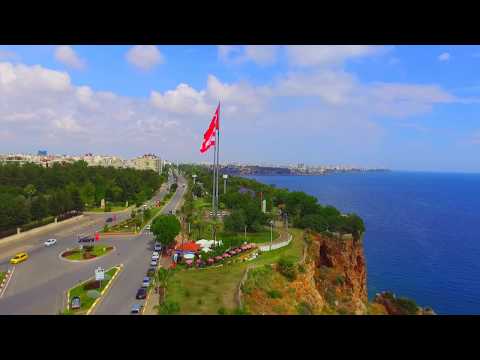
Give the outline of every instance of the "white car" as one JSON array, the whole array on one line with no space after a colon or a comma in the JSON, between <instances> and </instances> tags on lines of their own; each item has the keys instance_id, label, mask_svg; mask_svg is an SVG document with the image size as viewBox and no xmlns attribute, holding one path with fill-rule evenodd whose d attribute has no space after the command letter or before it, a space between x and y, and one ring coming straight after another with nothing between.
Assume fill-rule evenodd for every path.
<instances>
[{"instance_id":1,"label":"white car","mask_svg":"<svg viewBox=\"0 0 480 360\"><path fill-rule=\"evenodd\" d=\"M151 259L154 260L158 260L159 258L159 253L157 252L153 252L152 257Z\"/></svg>"},{"instance_id":2,"label":"white car","mask_svg":"<svg viewBox=\"0 0 480 360\"><path fill-rule=\"evenodd\" d=\"M150 266L155 267L159 266L158 265L158 264L157 260L151 260Z\"/></svg>"},{"instance_id":3,"label":"white car","mask_svg":"<svg viewBox=\"0 0 480 360\"><path fill-rule=\"evenodd\" d=\"M44 245L48 247L51 246L55 245L57 241L56 239L48 239L48 240L44 242Z\"/></svg>"},{"instance_id":4,"label":"white car","mask_svg":"<svg viewBox=\"0 0 480 360\"><path fill-rule=\"evenodd\" d=\"M149 224L145 226L145 230L150 231L151 229L151 225Z\"/></svg>"}]
</instances>

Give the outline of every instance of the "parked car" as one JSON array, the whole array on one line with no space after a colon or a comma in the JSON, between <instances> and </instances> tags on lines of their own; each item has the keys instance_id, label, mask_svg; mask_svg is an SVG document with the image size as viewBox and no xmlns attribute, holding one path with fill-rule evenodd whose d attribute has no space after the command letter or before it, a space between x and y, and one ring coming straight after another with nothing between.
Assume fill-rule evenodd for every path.
<instances>
[{"instance_id":1,"label":"parked car","mask_svg":"<svg viewBox=\"0 0 480 360\"><path fill-rule=\"evenodd\" d=\"M156 260L151 260L150 266L155 267L159 266L158 265L158 261Z\"/></svg>"},{"instance_id":2,"label":"parked car","mask_svg":"<svg viewBox=\"0 0 480 360\"><path fill-rule=\"evenodd\" d=\"M133 305L131 309L131 314L138 314L140 313L142 308L143 308L143 305L137 303Z\"/></svg>"},{"instance_id":3,"label":"parked car","mask_svg":"<svg viewBox=\"0 0 480 360\"><path fill-rule=\"evenodd\" d=\"M147 270L147 274L146 275L150 277L153 277L155 275L156 269L153 267L152 267Z\"/></svg>"},{"instance_id":4,"label":"parked car","mask_svg":"<svg viewBox=\"0 0 480 360\"><path fill-rule=\"evenodd\" d=\"M145 230L146 230L150 231L151 229L151 225L149 224L145 226Z\"/></svg>"},{"instance_id":5,"label":"parked car","mask_svg":"<svg viewBox=\"0 0 480 360\"><path fill-rule=\"evenodd\" d=\"M28 254L26 252L22 252L17 254L10 260L11 265L12 264L17 264L24 261L28 259Z\"/></svg>"},{"instance_id":6,"label":"parked car","mask_svg":"<svg viewBox=\"0 0 480 360\"><path fill-rule=\"evenodd\" d=\"M70 307L72 310L81 308L81 304L80 297L76 296L74 297L73 297L71 301L71 305Z\"/></svg>"},{"instance_id":7,"label":"parked car","mask_svg":"<svg viewBox=\"0 0 480 360\"><path fill-rule=\"evenodd\" d=\"M156 252L153 252L152 256L152 260L158 260L159 258L159 253L155 251Z\"/></svg>"},{"instance_id":8,"label":"parked car","mask_svg":"<svg viewBox=\"0 0 480 360\"><path fill-rule=\"evenodd\" d=\"M144 277L142 284L143 289L144 288L148 288L150 284L150 278L148 277Z\"/></svg>"},{"instance_id":9,"label":"parked car","mask_svg":"<svg viewBox=\"0 0 480 360\"><path fill-rule=\"evenodd\" d=\"M113 221L113 219L114 218L110 217L106 219L106 222L109 223Z\"/></svg>"},{"instance_id":10,"label":"parked car","mask_svg":"<svg viewBox=\"0 0 480 360\"><path fill-rule=\"evenodd\" d=\"M146 288L141 287L143 288L139 288L136 295L136 299L139 300L146 299L147 292Z\"/></svg>"},{"instance_id":11,"label":"parked car","mask_svg":"<svg viewBox=\"0 0 480 360\"><path fill-rule=\"evenodd\" d=\"M57 240L55 239L49 239L45 241L44 244L44 245L48 247L56 244Z\"/></svg>"},{"instance_id":12,"label":"parked car","mask_svg":"<svg viewBox=\"0 0 480 360\"><path fill-rule=\"evenodd\" d=\"M84 243L93 242L95 241L94 237L86 236L81 238L77 241L80 243Z\"/></svg>"},{"instance_id":13,"label":"parked car","mask_svg":"<svg viewBox=\"0 0 480 360\"><path fill-rule=\"evenodd\" d=\"M162 250L162 245L158 243L157 242L154 246L154 251L158 252Z\"/></svg>"}]
</instances>

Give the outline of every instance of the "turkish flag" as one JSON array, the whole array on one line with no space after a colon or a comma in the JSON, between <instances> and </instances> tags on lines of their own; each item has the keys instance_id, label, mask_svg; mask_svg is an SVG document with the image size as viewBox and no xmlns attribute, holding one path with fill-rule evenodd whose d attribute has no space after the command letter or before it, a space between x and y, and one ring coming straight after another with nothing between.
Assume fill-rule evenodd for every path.
<instances>
[{"instance_id":1,"label":"turkish flag","mask_svg":"<svg viewBox=\"0 0 480 360\"><path fill-rule=\"evenodd\" d=\"M201 153L205 153L210 147L215 145L216 132L219 130L219 122L220 104L219 104L212 119L208 129L207 130L204 134L204 140L201 147L200 151Z\"/></svg>"},{"instance_id":2,"label":"turkish flag","mask_svg":"<svg viewBox=\"0 0 480 360\"><path fill-rule=\"evenodd\" d=\"M99 241L100 239L99 233L97 231L95 234L95 241Z\"/></svg>"}]
</instances>

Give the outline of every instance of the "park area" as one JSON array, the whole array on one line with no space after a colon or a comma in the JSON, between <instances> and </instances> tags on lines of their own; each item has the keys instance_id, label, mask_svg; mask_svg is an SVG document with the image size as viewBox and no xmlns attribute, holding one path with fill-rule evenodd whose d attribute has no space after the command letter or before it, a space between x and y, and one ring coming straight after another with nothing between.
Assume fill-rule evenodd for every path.
<instances>
[{"instance_id":1,"label":"park area","mask_svg":"<svg viewBox=\"0 0 480 360\"><path fill-rule=\"evenodd\" d=\"M68 250L62 253L61 256L66 259L74 261L79 261L88 260L104 256L115 248L113 246L99 245L85 245L83 246Z\"/></svg>"},{"instance_id":2,"label":"park area","mask_svg":"<svg viewBox=\"0 0 480 360\"><path fill-rule=\"evenodd\" d=\"M247 267L256 267L277 262L280 258L285 257L291 258L294 261L299 261L302 255L304 243L303 240L303 231L296 229L290 229L294 239L289 245L279 249L262 253L254 260L234 263L217 267L211 267L200 269L180 269L174 270L172 275L167 284L167 302L179 304L181 314L207 314L240 313L236 299L238 286Z\"/></svg>"},{"instance_id":3,"label":"park area","mask_svg":"<svg viewBox=\"0 0 480 360\"><path fill-rule=\"evenodd\" d=\"M161 211L162 207L154 207L145 211L143 217L141 211L136 211L135 216L121 222L111 227L107 226L100 232L103 233L134 233L141 229L146 225Z\"/></svg>"},{"instance_id":4,"label":"park area","mask_svg":"<svg viewBox=\"0 0 480 360\"><path fill-rule=\"evenodd\" d=\"M74 297L80 297L80 309L70 309L70 303L68 305L68 309L61 314L68 315L85 315L89 311L96 299L100 297L102 292L108 285L117 272L121 269L117 266L112 268L105 272L105 280L101 281L96 281L93 277L82 283L72 288L68 292L68 301L71 302Z\"/></svg>"}]
</instances>

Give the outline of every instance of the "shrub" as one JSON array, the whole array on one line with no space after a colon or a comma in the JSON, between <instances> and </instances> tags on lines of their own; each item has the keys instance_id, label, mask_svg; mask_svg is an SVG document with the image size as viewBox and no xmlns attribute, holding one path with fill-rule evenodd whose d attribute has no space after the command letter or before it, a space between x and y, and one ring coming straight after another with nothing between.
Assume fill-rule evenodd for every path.
<instances>
[{"instance_id":1,"label":"shrub","mask_svg":"<svg viewBox=\"0 0 480 360\"><path fill-rule=\"evenodd\" d=\"M249 314L245 308L236 308L232 313L232 315L249 315Z\"/></svg>"},{"instance_id":2,"label":"shrub","mask_svg":"<svg viewBox=\"0 0 480 360\"><path fill-rule=\"evenodd\" d=\"M417 304L413 300L406 298L397 298L396 301L397 306L405 313L409 315L415 315L418 309L418 308Z\"/></svg>"},{"instance_id":3,"label":"shrub","mask_svg":"<svg viewBox=\"0 0 480 360\"><path fill-rule=\"evenodd\" d=\"M94 280L96 281L91 281L87 283L83 286L83 289L86 291L94 289L99 289L100 287L100 281L98 281Z\"/></svg>"},{"instance_id":4,"label":"shrub","mask_svg":"<svg viewBox=\"0 0 480 360\"><path fill-rule=\"evenodd\" d=\"M299 264L298 267L298 271L301 273L305 273L306 271L306 269L304 265L303 264Z\"/></svg>"},{"instance_id":5,"label":"shrub","mask_svg":"<svg viewBox=\"0 0 480 360\"><path fill-rule=\"evenodd\" d=\"M283 257L278 261L278 268L279 272L289 280L291 281L296 279L297 274L294 262L291 258L287 258Z\"/></svg>"},{"instance_id":6,"label":"shrub","mask_svg":"<svg viewBox=\"0 0 480 360\"><path fill-rule=\"evenodd\" d=\"M85 252L83 255L83 259L92 259L96 257L96 255L95 255L90 252Z\"/></svg>"},{"instance_id":7,"label":"shrub","mask_svg":"<svg viewBox=\"0 0 480 360\"><path fill-rule=\"evenodd\" d=\"M189 290L187 289L185 292L185 297L188 298L192 295L191 294Z\"/></svg>"},{"instance_id":8,"label":"shrub","mask_svg":"<svg viewBox=\"0 0 480 360\"><path fill-rule=\"evenodd\" d=\"M275 299L282 298L282 294L277 290L269 290L271 291L267 291L267 294L270 298Z\"/></svg>"},{"instance_id":9,"label":"shrub","mask_svg":"<svg viewBox=\"0 0 480 360\"><path fill-rule=\"evenodd\" d=\"M335 280L335 284L340 286L344 284L345 282L345 277L341 275L338 275Z\"/></svg>"},{"instance_id":10,"label":"shrub","mask_svg":"<svg viewBox=\"0 0 480 360\"><path fill-rule=\"evenodd\" d=\"M203 304L203 300L202 299L198 299L197 302L198 305L202 305Z\"/></svg>"},{"instance_id":11,"label":"shrub","mask_svg":"<svg viewBox=\"0 0 480 360\"><path fill-rule=\"evenodd\" d=\"M62 257L68 257L72 255L76 254L80 251L76 250L69 250L71 251L67 251L62 254Z\"/></svg>"},{"instance_id":12,"label":"shrub","mask_svg":"<svg viewBox=\"0 0 480 360\"><path fill-rule=\"evenodd\" d=\"M310 305L306 302L301 302L297 307L297 311L299 315L313 315L313 311Z\"/></svg>"},{"instance_id":13,"label":"shrub","mask_svg":"<svg viewBox=\"0 0 480 360\"><path fill-rule=\"evenodd\" d=\"M228 314L227 310L223 307L220 307L217 312L218 315L228 315Z\"/></svg>"}]
</instances>

